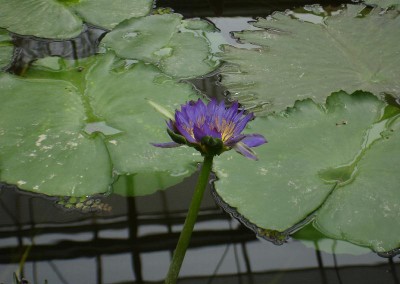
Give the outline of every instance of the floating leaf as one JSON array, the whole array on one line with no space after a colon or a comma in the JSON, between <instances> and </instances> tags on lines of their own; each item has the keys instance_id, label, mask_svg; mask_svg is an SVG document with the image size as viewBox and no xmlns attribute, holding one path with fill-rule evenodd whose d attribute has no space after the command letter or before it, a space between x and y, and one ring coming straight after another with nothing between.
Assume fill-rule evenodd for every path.
<instances>
[{"instance_id":1,"label":"floating leaf","mask_svg":"<svg viewBox=\"0 0 400 284\"><path fill-rule=\"evenodd\" d=\"M149 0L135 0L137 1L125 0L110 1L102 0L60 1L52 0L18 0L14 1L4 0L0 0L0 26L7 29L12 32L23 35L31 35L46 38L64 39L76 37L82 32L83 26L83 21L108 29L112 28L122 21L128 18L144 16L150 12L153 1ZM82 18L75 14L76 11Z\"/></svg>"},{"instance_id":2,"label":"floating leaf","mask_svg":"<svg viewBox=\"0 0 400 284\"><path fill-rule=\"evenodd\" d=\"M330 217L328 226L324 218L319 219L319 211L316 212L319 226L326 231L336 228L340 233L328 231L330 235L359 244L367 245L378 251L394 249L399 236L398 215L400 211L394 211L400 202L398 192L398 176L389 169L396 169L399 146L391 147L387 155L392 155L391 160L384 155L380 156L378 150L373 149L382 143L399 143L398 135L392 135L388 142L381 142L382 138L380 134L386 130L385 120L376 124L382 114L385 104L369 93L359 92L350 96L341 92L329 97L324 108L309 100L297 102L294 107L279 115L258 118L251 125L251 131L263 134L269 141L268 145L257 148L258 162L248 161L233 153L225 155L216 160L215 167L218 179L215 184L217 192L228 205L235 209L249 222L259 227L258 234L271 238L283 238L318 209L323 213L326 199L328 204L343 194L353 192L352 188L357 186L358 192L351 193L354 198L362 200L380 192L385 192L380 199L371 199L369 203L342 198L332 206L338 205L349 208L355 205L359 211L382 208L383 199L394 214L378 214L375 221L385 225L386 238L380 239L380 247L366 241L375 237L364 230L365 235L353 237L347 229L345 213L341 219ZM371 225L369 215L365 213L363 218L356 219L347 215L350 220L354 220L353 227L367 227ZM363 159L375 161L378 167L369 171ZM367 182L372 184L368 189L363 187Z\"/></svg>"},{"instance_id":3,"label":"floating leaf","mask_svg":"<svg viewBox=\"0 0 400 284\"><path fill-rule=\"evenodd\" d=\"M16 1L0 0L0 27L5 28L14 33L25 35L30 35L47 38L55 38L59 39L75 37L81 33L83 25L82 20L62 4L54 0L20 0Z\"/></svg>"},{"instance_id":4,"label":"floating leaf","mask_svg":"<svg viewBox=\"0 0 400 284\"><path fill-rule=\"evenodd\" d=\"M368 15L360 16L365 6L361 5L349 5L339 15L327 17L322 24L304 22L282 13L274 13L271 18L259 20L252 24L261 30L239 32L234 33L235 37L246 43L260 45L258 49L242 49L226 46L221 58L228 63L222 68L222 84L226 86L233 97L248 107L259 107L271 111L280 111L292 105L294 101L299 99L312 98L315 102L322 103L326 100L326 95L341 89L350 93L359 90L369 91L377 95L381 93L388 93L400 98L400 82L397 77L400 72L400 51L398 47L398 40L400 36L400 19L395 11L389 11L384 14L380 14L380 9L373 9Z\"/></svg>"},{"instance_id":5,"label":"floating leaf","mask_svg":"<svg viewBox=\"0 0 400 284\"><path fill-rule=\"evenodd\" d=\"M207 22L201 23L196 22L182 21L182 16L178 14L163 14L128 20L117 27L105 36L102 43L116 52L117 55L123 58L135 59L155 64L164 72L172 76L182 78L188 78L206 74L217 68L217 63L210 59L210 47L206 38L203 34L202 28L209 32L209 25Z\"/></svg>"},{"instance_id":6,"label":"floating leaf","mask_svg":"<svg viewBox=\"0 0 400 284\"><path fill-rule=\"evenodd\" d=\"M400 118L393 125L388 125L387 130L382 132L383 139L375 142L367 153L357 164L357 174L355 180L343 188L339 188L324 204L318 212L315 221L317 228L325 234L338 239L342 238L351 240L356 244L370 247L379 252L389 251L400 247L400 202L399 185L400 179L399 175L400 161Z\"/></svg>"},{"instance_id":7,"label":"floating leaf","mask_svg":"<svg viewBox=\"0 0 400 284\"><path fill-rule=\"evenodd\" d=\"M372 5L376 5L382 8L387 9L391 7L395 7L398 11L400 8L400 1L398 0L364 0L365 4Z\"/></svg>"},{"instance_id":8,"label":"floating leaf","mask_svg":"<svg viewBox=\"0 0 400 284\"><path fill-rule=\"evenodd\" d=\"M13 52L13 46L11 42L11 38L6 30L2 29L0 29L0 69L5 67L10 64L10 62Z\"/></svg>"},{"instance_id":9,"label":"floating leaf","mask_svg":"<svg viewBox=\"0 0 400 284\"><path fill-rule=\"evenodd\" d=\"M120 71L113 69L115 62L115 58L109 54L93 68L87 77L88 87L86 91L95 114L110 126L122 131L121 135L110 136L105 138L116 171L120 173L136 173L140 171L155 172L175 169L180 167L185 168L188 162L193 160L192 150L184 148L180 148L168 150L155 148L149 143L163 141L168 138L164 118L148 103L147 98L172 111L195 94L190 84L180 84L159 72L154 66L138 63Z\"/></svg>"},{"instance_id":10,"label":"floating leaf","mask_svg":"<svg viewBox=\"0 0 400 284\"><path fill-rule=\"evenodd\" d=\"M78 4L73 6L73 8L85 21L94 25L108 29L113 29L118 24L124 20L131 18L140 17L144 16L150 13L154 1L144 0L115 0L111 1L107 0L80 0Z\"/></svg>"},{"instance_id":11,"label":"floating leaf","mask_svg":"<svg viewBox=\"0 0 400 284\"><path fill-rule=\"evenodd\" d=\"M352 244L348 242L335 239L331 239L317 230L315 228L311 223L292 235L293 238L302 242L305 246L328 253L333 254L340 254L363 255L371 253L371 249Z\"/></svg>"},{"instance_id":12,"label":"floating leaf","mask_svg":"<svg viewBox=\"0 0 400 284\"><path fill-rule=\"evenodd\" d=\"M0 173L1 181L16 185L22 189L53 195L89 195L99 192L106 192L111 181L111 166L105 145L99 137L86 138L81 131L85 124L85 115L81 99L74 86L66 82L46 80L37 81L20 79L3 73L0 77L0 98L2 102L0 106L1 119L0 124Z\"/></svg>"},{"instance_id":13,"label":"floating leaf","mask_svg":"<svg viewBox=\"0 0 400 284\"><path fill-rule=\"evenodd\" d=\"M140 180L142 176L163 177L164 181L156 184L168 186L181 181L196 170L195 163L198 157L189 149L183 148L164 150L153 147L150 142L161 142L168 139L163 118L145 99L149 99L162 105L171 111L196 94L189 84L178 83L158 71L154 66L142 64L128 65L111 54L107 54L85 62L82 73L71 67L71 63L60 64L62 71L38 71L38 78L47 77L56 79L23 79L5 74L0 77L0 112L2 116L0 123L0 180L8 183L15 184L24 189L51 195L68 195L81 196L107 191L113 179L113 174L132 174ZM141 188L138 194L149 194L160 188L154 186ZM26 73L33 78L35 71Z\"/></svg>"}]
</instances>

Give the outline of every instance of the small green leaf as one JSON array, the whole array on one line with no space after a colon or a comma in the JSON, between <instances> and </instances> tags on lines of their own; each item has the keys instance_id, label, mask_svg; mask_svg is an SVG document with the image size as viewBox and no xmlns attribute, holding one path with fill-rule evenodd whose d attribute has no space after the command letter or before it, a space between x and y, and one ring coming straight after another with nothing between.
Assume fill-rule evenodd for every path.
<instances>
[{"instance_id":1,"label":"small green leaf","mask_svg":"<svg viewBox=\"0 0 400 284\"><path fill-rule=\"evenodd\" d=\"M102 44L115 51L117 55L123 58L135 59L152 63L159 67L164 73L179 78L190 78L206 74L212 71L217 67L218 63L211 58L210 45L201 28L209 29L209 25L194 24L193 30L186 29L180 30L182 23L182 16L178 14L164 14L162 15L153 15L137 19L133 19L126 21L107 34L102 41Z\"/></svg>"}]
</instances>

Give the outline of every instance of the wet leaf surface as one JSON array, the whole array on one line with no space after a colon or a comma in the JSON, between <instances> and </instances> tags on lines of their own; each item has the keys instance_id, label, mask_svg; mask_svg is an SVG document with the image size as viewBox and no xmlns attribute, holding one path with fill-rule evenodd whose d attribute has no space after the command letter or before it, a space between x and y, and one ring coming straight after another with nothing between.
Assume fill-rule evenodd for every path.
<instances>
[{"instance_id":1,"label":"wet leaf surface","mask_svg":"<svg viewBox=\"0 0 400 284\"><path fill-rule=\"evenodd\" d=\"M214 70L217 66L217 62L210 58L211 54L209 43L204 33L210 30L210 24L202 20L183 21L181 15L177 14L165 14L161 15L153 15L137 19L132 19L123 23L106 35L102 42L107 47L115 51L118 56L152 63L159 67L159 69L169 75L180 78L190 78L206 74Z\"/></svg>"},{"instance_id":2,"label":"wet leaf surface","mask_svg":"<svg viewBox=\"0 0 400 284\"><path fill-rule=\"evenodd\" d=\"M398 177L393 171L398 167L399 141L398 130L393 128L394 133L387 141L380 135L389 129L388 120L378 122L386 105L371 94L360 92L350 95L340 92L329 97L325 106L320 106L309 100L297 102L294 107L279 115L257 118L251 125L249 131L265 135L269 143L262 147L256 148L259 162L249 161L232 152L216 159L215 168L218 178L215 184L217 192L228 205L234 208L250 222L269 232L279 232L284 233L303 221L316 211L316 223L326 234L358 244L369 246L378 251L386 251L398 247L399 210ZM376 213L372 220L365 217L370 209ZM356 218L352 210L360 211L360 218ZM388 147L387 154L382 155L384 147ZM334 217L336 210L343 218ZM389 211L385 213L383 206L387 207ZM342 195L350 195L343 199ZM371 226L371 221L377 226Z\"/></svg>"},{"instance_id":3,"label":"wet leaf surface","mask_svg":"<svg viewBox=\"0 0 400 284\"><path fill-rule=\"evenodd\" d=\"M248 107L256 107L267 112L284 110L287 106L291 106L295 100L310 98L319 103L323 103L330 93L341 90L351 93L357 90L369 91L375 94L389 93L400 98L400 84L398 78L400 71L400 52L398 48L398 38L400 38L400 18L395 11L389 11L382 16L380 8L374 9L364 16L360 14L366 6L360 5L348 5L339 15L329 16L320 24L301 21L289 15L281 13L274 13L270 19L260 19L252 24L260 30L252 31L235 32L234 36L242 42L256 44L259 48L249 50L226 46L221 58L228 63L222 68L222 84L227 87L233 98L238 100Z\"/></svg>"},{"instance_id":4,"label":"wet leaf surface","mask_svg":"<svg viewBox=\"0 0 400 284\"><path fill-rule=\"evenodd\" d=\"M147 15L150 11L153 2L148 0L138 0L134 1L124 0L111 1L99 0L64 1L48 0L20 0L16 1L0 0L0 27L5 28L14 33L46 38L65 39L76 37L82 32L83 26L83 21L106 29L110 29L116 26L120 22L131 17L138 17Z\"/></svg>"},{"instance_id":5,"label":"wet leaf surface","mask_svg":"<svg viewBox=\"0 0 400 284\"><path fill-rule=\"evenodd\" d=\"M17 185L23 189L51 195L83 196L101 192L106 192L117 174L134 174L138 179L143 174L150 179L163 175L163 181L159 181L156 187L142 187L140 194L150 194L156 190L178 182L195 171L196 158L190 149L183 148L164 150L151 146L150 142L162 142L169 139L165 129L164 118L153 109L146 99L158 102L171 111L190 98L195 98L196 94L189 84L175 82L173 79L159 72L155 67L141 63L130 65L111 54L106 54L82 61L77 67L85 67L80 71L66 60L51 64L51 68L46 70L50 64L38 65L36 79L24 79L6 74L1 75L0 90L2 119L0 123L0 134L3 142L0 147L0 176L2 181ZM28 75L33 78L36 71L32 70Z\"/></svg>"}]
</instances>

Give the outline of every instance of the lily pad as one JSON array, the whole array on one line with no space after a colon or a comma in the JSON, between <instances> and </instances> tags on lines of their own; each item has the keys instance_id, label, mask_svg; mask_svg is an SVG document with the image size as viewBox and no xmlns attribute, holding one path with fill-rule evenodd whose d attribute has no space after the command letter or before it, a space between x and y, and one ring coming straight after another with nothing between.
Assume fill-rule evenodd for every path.
<instances>
[{"instance_id":1,"label":"lily pad","mask_svg":"<svg viewBox=\"0 0 400 284\"><path fill-rule=\"evenodd\" d=\"M105 122L110 126L121 131L122 134L104 137L112 159L115 171L121 174L143 172L171 171L182 170L194 161L193 150L188 148L164 149L154 147L149 143L163 141L169 139L163 117L158 114L147 100L152 100L165 107L172 112L183 103L196 95L190 84L178 83L163 74L154 66L138 63L118 69L114 69L117 60L114 56L108 55L94 67L87 76L87 84L86 95L89 99L93 112L98 119Z\"/></svg>"},{"instance_id":2,"label":"lily pad","mask_svg":"<svg viewBox=\"0 0 400 284\"><path fill-rule=\"evenodd\" d=\"M204 31L209 31L209 23L200 20L194 21L183 21L181 15L177 14L163 14L128 20L117 27L105 36L102 42L105 46L115 51L117 55L123 58L135 59L155 64L165 73L172 76L182 78L189 78L203 75L212 71L217 67L217 62L211 59L210 46L208 41L204 35Z\"/></svg>"},{"instance_id":3,"label":"lily pad","mask_svg":"<svg viewBox=\"0 0 400 284\"><path fill-rule=\"evenodd\" d=\"M399 175L398 170L400 166L400 118L395 123L387 126L387 131L382 133L383 138L373 144L370 150L357 164L357 175L354 181L343 188L339 188L324 204L318 212L315 221L316 227L325 234L331 237L349 239L359 245L370 247L379 252L389 251L400 247L400 212Z\"/></svg>"},{"instance_id":4,"label":"lily pad","mask_svg":"<svg viewBox=\"0 0 400 284\"><path fill-rule=\"evenodd\" d=\"M305 22L282 13L274 13L269 19L260 19L252 24L261 30L237 32L233 35L243 42L258 45L256 49L242 49L226 46L221 56L227 63L222 69L222 84L227 87L234 99L238 99L245 106L263 110L267 112L280 111L292 105L294 101L300 99L311 98L318 103L323 103L327 95L341 89L349 93L359 90L369 91L377 95L381 93L388 93L400 98L400 82L397 77L400 72L400 51L398 47L398 38L400 38L400 18L395 10L382 14L380 9L374 9L364 16L359 16L366 6L360 5L349 5L337 15L327 17L322 24Z\"/></svg>"},{"instance_id":5,"label":"lily pad","mask_svg":"<svg viewBox=\"0 0 400 284\"><path fill-rule=\"evenodd\" d=\"M387 155L392 155L392 159L379 155L380 151L373 149L383 143L380 133L385 133L387 126L384 121L378 122L386 105L370 93L358 92L352 95L341 92L332 95L328 98L325 106L321 106L310 100L296 102L295 106L279 115L257 118L251 125L251 132L264 134L270 143L257 149L259 162L248 161L233 153L227 153L216 160L215 167L218 179L215 183L216 191L225 203L237 211L248 225L255 224L259 235L277 240L282 241L295 229L315 214L320 228L335 228L341 232L331 231L326 234L355 243L369 246L378 251L393 249L397 247L399 234L398 217L399 211L394 211L400 202L397 188L399 180L397 174L388 169L396 169L399 148L386 144L392 148ZM332 206L359 207L359 211L367 211L373 208L382 208L381 200L394 212L390 214L377 214L376 221L385 226L386 237L374 243L367 243L371 239L376 240L375 236L363 229L364 235L352 236L343 213L342 219L330 217L328 225L326 219L318 216L325 211L324 207L344 194L352 192L353 199L342 198ZM355 227L369 227L371 224L365 213L363 218L346 217L353 221L351 225ZM374 172L364 165L364 159L374 161L383 168L378 169L378 165ZM365 197L378 195L377 186L384 194L378 199L371 199L369 203L361 202ZM389 143L399 143L398 134L391 136ZM372 184L368 187L364 186L367 182ZM354 203L358 193L359 200Z\"/></svg>"},{"instance_id":6,"label":"lily pad","mask_svg":"<svg viewBox=\"0 0 400 284\"><path fill-rule=\"evenodd\" d=\"M153 4L153 0L115 0L111 1L107 0L80 0L79 3L71 7L86 21L91 24L111 30L121 22L127 19L145 16L150 13Z\"/></svg>"},{"instance_id":7,"label":"lily pad","mask_svg":"<svg viewBox=\"0 0 400 284\"><path fill-rule=\"evenodd\" d=\"M142 64L127 64L111 54L97 56L92 66L87 65L83 73L68 67L72 64L63 64L65 69L57 71L47 71L47 79L23 79L5 74L0 77L0 94L2 119L0 123L0 181L18 185L23 189L51 195L62 195L81 196L104 192L108 190L116 174L130 174L140 179L144 176L153 179L164 178L152 186L137 189L134 194L149 194L162 187L166 187L181 181L196 170L197 158L189 148L170 149L165 150L153 147L150 143L164 141L168 138L162 118L145 99L150 99L162 105L171 111L197 94L189 84L179 83L161 73L154 66ZM46 71L41 69L37 77L45 78ZM34 72L26 74L34 78ZM69 76L68 72L77 72ZM80 77L74 74L84 74Z\"/></svg>"},{"instance_id":8,"label":"lily pad","mask_svg":"<svg viewBox=\"0 0 400 284\"><path fill-rule=\"evenodd\" d=\"M333 254L341 254L362 255L366 254L371 253L371 249L353 244L345 241L330 238L325 235L316 229L313 224L309 224L292 235L293 238L302 242L305 246L322 251L326 253Z\"/></svg>"},{"instance_id":9,"label":"lily pad","mask_svg":"<svg viewBox=\"0 0 400 284\"><path fill-rule=\"evenodd\" d=\"M5 67L9 65L13 52L13 46L11 42L11 38L6 30L2 29L0 29L0 69Z\"/></svg>"},{"instance_id":10,"label":"lily pad","mask_svg":"<svg viewBox=\"0 0 400 284\"><path fill-rule=\"evenodd\" d=\"M0 0L0 27L5 28L14 33L46 38L63 39L71 38L75 37L81 33L83 28L83 21L108 29L112 28L122 21L128 18L144 16L150 12L153 1L149 0L140 0L136 1L124 0L113 1L97 0L64 1L50 0L20 0L16 1ZM77 12L82 18L78 17Z\"/></svg>"},{"instance_id":11,"label":"lily pad","mask_svg":"<svg viewBox=\"0 0 400 284\"><path fill-rule=\"evenodd\" d=\"M75 37L81 33L83 26L83 21L65 6L59 2L54 0L20 0L16 1L0 0L0 26L14 33L25 35L31 35L39 37L62 39Z\"/></svg>"},{"instance_id":12,"label":"lily pad","mask_svg":"<svg viewBox=\"0 0 400 284\"><path fill-rule=\"evenodd\" d=\"M53 195L90 195L97 192L106 192L111 182L112 167L109 161L107 150L100 137L87 138L81 131L85 124L85 114L80 96L73 85L60 81L42 80L38 81L22 79L3 73L0 77L0 93L1 101L0 110L2 117L0 124L0 177L1 181L16 185L22 189Z\"/></svg>"},{"instance_id":13,"label":"lily pad","mask_svg":"<svg viewBox=\"0 0 400 284\"><path fill-rule=\"evenodd\" d=\"M366 4L371 5L375 5L385 9L387 9L391 7L395 7L398 10L400 10L400 1L398 0L366 0L365 3Z\"/></svg>"}]
</instances>

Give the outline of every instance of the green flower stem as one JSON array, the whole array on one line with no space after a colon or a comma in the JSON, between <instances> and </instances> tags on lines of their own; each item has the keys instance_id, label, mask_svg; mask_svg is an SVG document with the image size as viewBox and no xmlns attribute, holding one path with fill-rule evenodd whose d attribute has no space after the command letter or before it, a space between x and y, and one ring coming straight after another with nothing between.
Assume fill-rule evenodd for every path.
<instances>
[{"instance_id":1,"label":"green flower stem","mask_svg":"<svg viewBox=\"0 0 400 284\"><path fill-rule=\"evenodd\" d=\"M178 243L173 256L165 282L167 284L175 284L177 281L181 266L183 262L187 248L188 248L191 237L198 213L205 189L208 183L210 173L212 168L213 156L205 156L204 160L198 180L189 209L182 231L179 238Z\"/></svg>"}]
</instances>

